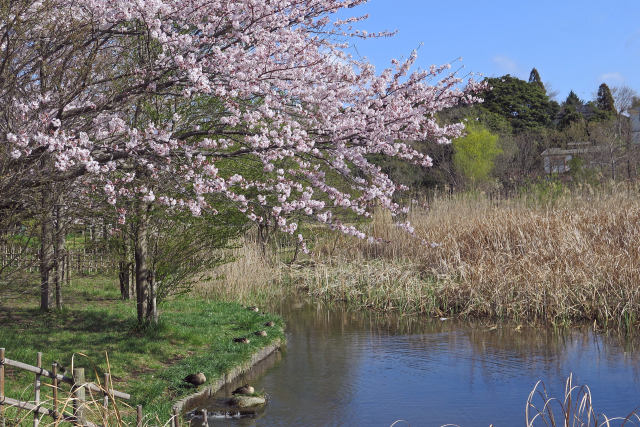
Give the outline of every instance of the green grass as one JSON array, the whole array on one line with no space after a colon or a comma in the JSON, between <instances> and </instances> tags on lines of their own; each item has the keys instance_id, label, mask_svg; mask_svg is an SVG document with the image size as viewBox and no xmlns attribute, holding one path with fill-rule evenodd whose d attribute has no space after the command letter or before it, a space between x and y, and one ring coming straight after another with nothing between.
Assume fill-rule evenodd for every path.
<instances>
[{"instance_id":1,"label":"green grass","mask_svg":"<svg viewBox=\"0 0 640 427\"><path fill-rule=\"evenodd\" d=\"M29 295L20 300L0 298L0 347L6 347L6 357L35 365L36 353L42 350L44 367L49 368L55 360L69 368L73 354L75 367L85 367L88 379L95 380L95 372L101 377L108 369L105 356L107 351L114 388L132 394L131 405L143 404L145 414L164 420L168 419L174 401L196 391L181 381L187 374L202 371L209 382L220 377L235 366L249 360L252 353L283 336L281 319L271 315L263 315L247 310L239 304L205 300L187 296L175 298L160 305L160 321L158 325L141 328L136 325L134 301L120 301L116 281L102 277L95 277L75 281L71 289L64 289L68 301L65 310L42 314L37 308L37 295ZM29 401L33 399L33 374L7 368L6 396ZM264 328L263 324L272 319L277 327L268 328L269 336L260 338L251 333ZM250 344L233 343L233 337L250 336ZM51 391L45 388L44 394L50 395Z\"/></svg>"}]
</instances>

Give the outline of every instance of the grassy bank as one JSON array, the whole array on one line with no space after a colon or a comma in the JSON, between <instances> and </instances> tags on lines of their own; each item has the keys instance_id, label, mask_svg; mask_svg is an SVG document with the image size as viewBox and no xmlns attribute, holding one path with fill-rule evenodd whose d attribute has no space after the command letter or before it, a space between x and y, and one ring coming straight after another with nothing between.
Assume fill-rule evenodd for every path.
<instances>
[{"instance_id":1,"label":"grassy bank","mask_svg":"<svg viewBox=\"0 0 640 427\"><path fill-rule=\"evenodd\" d=\"M251 283L235 286L233 281L220 280L200 287L209 295L239 295L248 298L264 293L265 283L277 284L275 293L302 291L315 298L330 301L343 300L356 306L438 316L456 316L514 320L520 322L551 322L556 324L583 321L595 322L600 327L610 324L632 327L640 317L640 199L637 189L615 187L597 190L584 188L579 191L559 193L553 197L525 196L507 200L490 200L481 194L467 194L433 199L427 208L416 204L408 215L419 237L433 243L433 247L424 245L397 228L388 216L378 215L362 229L390 243L373 243L337 235L319 234L311 238L313 250L311 257L291 266L264 261L262 267L253 267L257 273ZM246 268L241 258L235 265L227 266L229 278ZM250 245L243 250L255 253Z\"/></svg>"},{"instance_id":2,"label":"grassy bank","mask_svg":"<svg viewBox=\"0 0 640 427\"><path fill-rule=\"evenodd\" d=\"M186 296L175 298L160 305L160 321L159 326L142 330L135 325L135 303L120 301L117 282L101 277L74 280L71 287L64 289L67 296L66 308L62 311L42 315L37 309L37 296L31 292L15 300L6 295L0 300L0 347L6 348L8 358L34 364L38 350L43 352L43 366L49 369L55 360L69 368L73 355L75 367L86 367L88 379L95 380L94 370L100 374L110 369L115 389L130 393L133 397L129 405L143 404L145 416L161 422L149 421L160 425L169 419L172 402L195 391L181 381L187 374L202 371L209 380L218 378L233 367L250 359L251 353L283 336L281 319L247 310L242 305ZM33 374L7 368L6 396L29 401L33 399ZM233 343L233 337L250 336L250 344ZM267 328L270 336L264 337L253 336L253 331ZM270 320L276 321L276 327L265 328L264 323ZM51 390L45 386L42 393L50 398ZM124 411L126 416L134 416L130 409ZM108 352L109 368L104 353ZM15 415L15 411L10 411L9 416Z\"/></svg>"}]
</instances>

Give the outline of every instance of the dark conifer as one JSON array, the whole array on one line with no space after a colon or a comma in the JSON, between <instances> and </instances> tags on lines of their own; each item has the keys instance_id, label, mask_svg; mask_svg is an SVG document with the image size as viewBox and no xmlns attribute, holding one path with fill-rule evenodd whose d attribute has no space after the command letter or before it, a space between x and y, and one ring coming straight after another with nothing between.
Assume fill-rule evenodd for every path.
<instances>
[{"instance_id":1,"label":"dark conifer","mask_svg":"<svg viewBox=\"0 0 640 427\"><path fill-rule=\"evenodd\" d=\"M598 108L599 109L604 112L611 113L616 113L614 99L611 93L610 89L606 83L603 83L599 86L596 103Z\"/></svg>"},{"instance_id":2,"label":"dark conifer","mask_svg":"<svg viewBox=\"0 0 640 427\"><path fill-rule=\"evenodd\" d=\"M539 73L537 69L535 67L531 70L529 78L529 83L532 83L540 87L546 94L546 90L544 84L543 84Z\"/></svg>"},{"instance_id":3,"label":"dark conifer","mask_svg":"<svg viewBox=\"0 0 640 427\"><path fill-rule=\"evenodd\" d=\"M575 107L584 105L584 102L572 91L570 91L570 92L566 99L564 103L565 106L573 106Z\"/></svg>"}]
</instances>

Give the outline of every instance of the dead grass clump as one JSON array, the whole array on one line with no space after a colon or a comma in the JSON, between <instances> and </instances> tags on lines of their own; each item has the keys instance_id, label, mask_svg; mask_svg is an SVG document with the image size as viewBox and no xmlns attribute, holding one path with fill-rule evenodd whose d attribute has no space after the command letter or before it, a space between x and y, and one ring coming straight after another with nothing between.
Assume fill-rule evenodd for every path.
<instances>
[{"instance_id":1,"label":"dead grass clump","mask_svg":"<svg viewBox=\"0 0 640 427\"><path fill-rule=\"evenodd\" d=\"M526 405L525 414L527 427L541 426L586 427L610 427L614 425L638 425L640 421L640 416L634 411L624 417L609 418L604 414L597 414L594 408L590 389L587 385L577 386L573 385L573 378L571 374L566 381L563 399L549 397L543 382L538 381L529 395Z\"/></svg>"},{"instance_id":2,"label":"dead grass clump","mask_svg":"<svg viewBox=\"0 0 640 427\"><path fill-rule=\"evenodd\" d=\"M630 328L640 317L640 200L637 191L614 186L606 191L588 188L571 193L566 192L550 200L524 196L505 200L495 200L478 193L441 197L431 201L428 208L418 204L412 207L407 218L414 226L419 239L413 238L397 227L389 216L378 212L366 227L367 234L383 238L388 243L374 243L316 230L308 243L313 249L310 260L290 266L278 260L278 256L265 256L260 246L249 239L234 253L236 260L219 268L195 286L195 292L206 297L240 300L246 302L281 298L295 289L328 301L342 300L365 307L442 316L459 315L473 317L501 318L522 321L562 323L588 320L602 326L610 322ZM433 244L424 246L421 239Z\"/></svg>"},{"instance_id":3,"label":"dead grass clump","mask_svg":"<svg viewBox=\"0 0 640 427\"><path fill-rule=\"evenodd\" d=\"M259 245L247 239L244 245L232 251L233 261L222 265L205 275L194 284L192 292L203 297L252 303L259 299L273 298L277 294L283 292L281 287L276 285L281 281L282 274L279 263L263 255L263 251Z\"/></svg>"},{"instance_id":4,"label":"dead grass clump","mask_svg":"<svg viewBox=\"0 0 640 427\"><path fill-rule=\"evenodd\" d=\"M21 394L18 398L19 404L12 403L1 407L0 416L0 425L17 426L29 424L47 426L53 426L66 425L70 423L91 426L119 426L117 427L159 425L164 426L175 425L176 412L167 422L162 422L157 415L149 414L142 416L141 406L135 408L114 395L114 386L112 380L108 355L105 353L107 369L102 383L98 373L100 369L83 353L76 354L87 361L92 365L92 370L96 378L95 382L83 381L73 386L66 384L71 378L53 383L49 373L36 378L37 390L42 392L37 394L36 400L29 400L28 395L34 396L34 385L23 389ZM71 358L70 372L75 372L73 368L76 353Z\"/></svg>"},{"instance_id":5,"label":"dead grass clump","mask_svg":"<svg viewBox=\"0 0 640 427\"><path fill-rule=\"evenodd\" d=\"M429 210L415 206L408 215L418 235L435 246L427 247L394 226L390 218L379 213L369 226L368 232L390 242L383 244L372 244L365 241L338 237L317 242L314 253L317 268L308 274L307 283L314 294L328 294L332 287L340 295L374 295L370 298L361 298L363 304L401 307L435 314L442 312L474 316L553 321L589 320L633 323L640 312L640 200L635 193L619 189L607 193L595 194L588 192L566 195L550 204L537 203L525 198L492 201L481 195L463 196L433 200ZM389 296L384 303L376 296L381 294ZM392 303L392 300L404 300L404 304ZM321 280L322 275L336 280Z\"/></svg>"},{"instance_id":6,"label":"dead grass clump","mask_svg":"<svg viewBox=\"0 0 640 427\"><path fill-rule=\"evenodd\" d=\"M380 310L397 310L407 313L411 312L426 313L439 313L439 307L445 303L441 301L440 284L434 280L422 278L415 265L400 262L386 263L381 260L373 260L365 263L318 263L312 268L301 268L289 270L289 277L296 289L303 289L314 298L332 302L341 301L357 305Z\"/></svg>"}]
</instances>

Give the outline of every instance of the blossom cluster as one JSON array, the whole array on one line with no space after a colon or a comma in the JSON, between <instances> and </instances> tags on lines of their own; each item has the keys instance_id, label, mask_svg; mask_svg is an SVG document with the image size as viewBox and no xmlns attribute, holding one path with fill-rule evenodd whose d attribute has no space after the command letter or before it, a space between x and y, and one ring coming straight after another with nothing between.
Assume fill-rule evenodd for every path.
<instances>
[{"instance_id":1,"label":"blossom cluster","mask_svg":"<svg viewBox=\"0 0 640 427\"><path fill-rule=\"evenodd\" d=\"M50 40L51 52L38 52L36 42L11 45L10 82L19 89L4 93L9 116L2 125L11 158L26 165L37 155L49 159L52 166L65 180L83 176L103 190L106 200L118 209L119 221L124 223L126 211L119 202L137 198L145 203L156 203L171 209L189 209L195 216L212 209L212 197L236 207L251 220L294 234L302 217L361 238L368 237L356 228L341 222L339 212L348 211L367 217L377 205L396 215L404 211L393 199L399 188L371 159L371 155L381 155L428 167L433 159L413 147L411 141L428 140L445 143L463 133L463 124L440 125L435 113L462 103L475 103L483 84L459 79L446 65L410 72L417 58L416 52L378 73L371 64L346 54L348 37L380 37L386 33L371 34L351 28L363 18L336 19L334 12L361 4L367 0L53 0L49 2L32 1L12 12L13 19L3 22L5 32L11 24L26 40ZM250 174L229 168L240 161L256 166ZM46 61L51 74L35 70L38 61ZM412 233L411 224L399 222L399 226Z\"/></svg>"}]
</instances>

